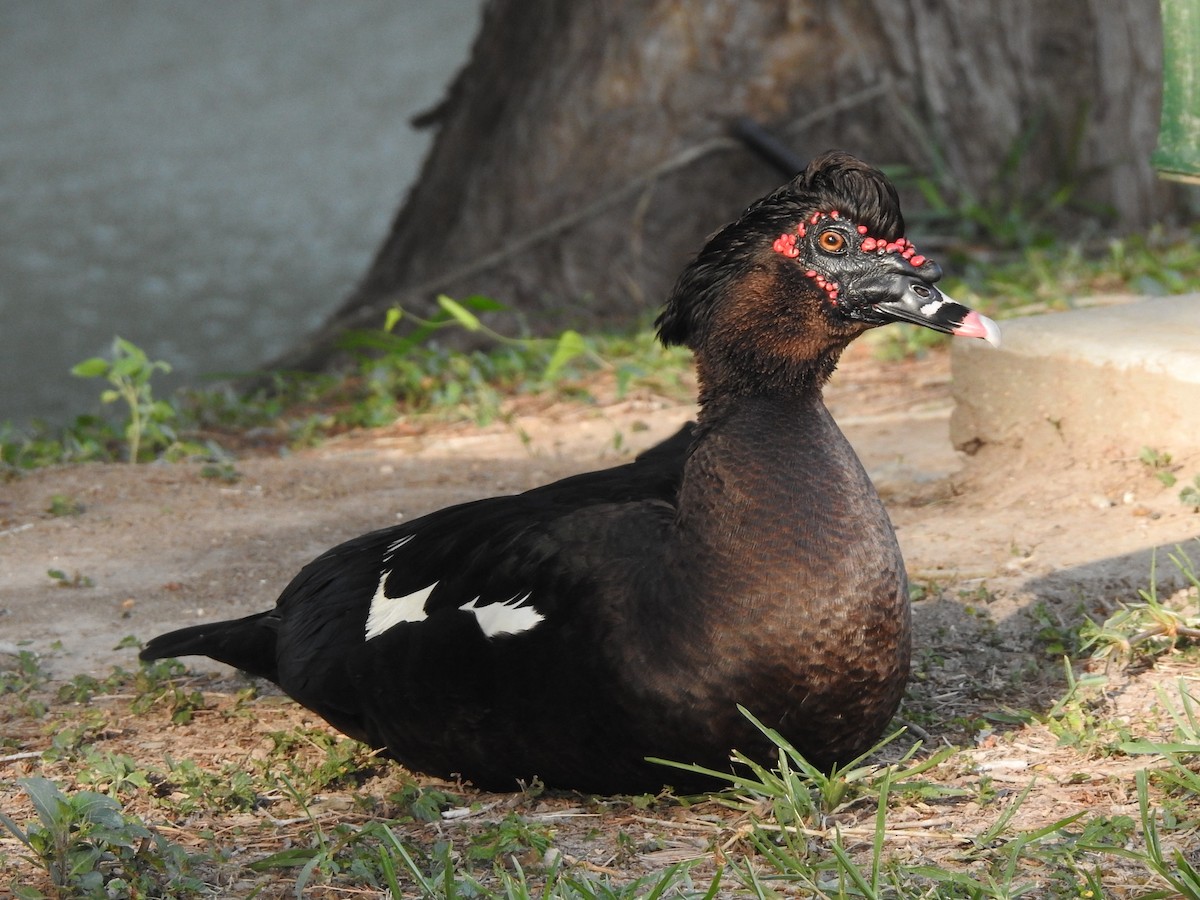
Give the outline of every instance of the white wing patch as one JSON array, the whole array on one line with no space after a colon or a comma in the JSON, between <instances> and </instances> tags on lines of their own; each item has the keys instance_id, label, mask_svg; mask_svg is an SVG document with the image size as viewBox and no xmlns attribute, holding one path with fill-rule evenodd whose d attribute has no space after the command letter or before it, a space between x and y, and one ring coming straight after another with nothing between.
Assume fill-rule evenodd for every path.
<instances>
[{"instance_id":1,"label":"white wing patch","mask_svg":"<svg viewBox=\"0 0 1200 900\"><path fill-rule=\"evenodd\" d=\"M479 597L459 607L459 609L473 613L479 626L486 637L490 638L500 634L517 634L530 630L546 618L531 605L523 605L531 598L531 591L522 595L516 595L503 603L493 603L478 607Z\"/></svg>"},{"instance_id":2,"label":"white wing patch","mask_svg":"<svg viewBox=\"0 0 1200 900\"><path fill-rule=\"evenodd\" d=\"M388 570L382 573L377 589L372 599L369 613L366 624L365 639L369 640L384 633L396 625L402 623L419 623L427 618L424 605L439 582L437 582L401 597L387 597L385 591L385 584L392 571Z\"/></svg>"}]
</instances>

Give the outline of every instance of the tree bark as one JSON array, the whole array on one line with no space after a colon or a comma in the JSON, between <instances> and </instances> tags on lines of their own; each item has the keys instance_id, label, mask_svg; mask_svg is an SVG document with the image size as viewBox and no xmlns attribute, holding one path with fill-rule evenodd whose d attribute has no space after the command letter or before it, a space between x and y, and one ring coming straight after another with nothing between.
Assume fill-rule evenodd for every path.
<instances>
[{"instance_id":1,"label":"tree bark","mask_svg":"<svg viewBox=\"0 0 1200 900\"><path fill-rule=\"evenodd\" d=\"M984 5L898 0L492 0L470 58L435 115L439 131L423 169L362 282L317 334L280 360L278 368L318 368L330 362L338 336L352 328L379 328L390 305L428 313L437 294L488 294L513 310L500 326L537 332L639 321L658 306L680 268L710 233L783 178L729 135L729 122L745 116L770 125L806 156L837 145L880 165L899 165L930 176L942 189L1004 204L1014 197L1049 196L1065 184L1076 185L1074 199L1107 212L1107 223L1132 230L1160 218L1175 200L1150 169L1161 87L1158 0L1008 0ZM909 189L905 206L914 208L918 198Z\"/></svg>"}]
</instances>

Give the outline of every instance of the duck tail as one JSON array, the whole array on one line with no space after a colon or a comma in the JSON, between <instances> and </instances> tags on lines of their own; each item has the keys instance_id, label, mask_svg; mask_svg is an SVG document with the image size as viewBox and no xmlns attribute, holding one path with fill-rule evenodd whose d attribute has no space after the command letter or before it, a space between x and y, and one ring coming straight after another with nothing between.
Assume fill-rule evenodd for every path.
<instances>
[{"instance_id":1,"label":"duck tail","mask_svg":"<svg viewBox=\"0 0 1200 900\"><path fill-rule=\"evenodd\" d=\"M277 683L278 673L276 650L279 619L271 610L239 619L191 626L154 637L140 652L139 658L144 661L183 656L198 655L205 656Z\"/></svg>"}]
</instances>

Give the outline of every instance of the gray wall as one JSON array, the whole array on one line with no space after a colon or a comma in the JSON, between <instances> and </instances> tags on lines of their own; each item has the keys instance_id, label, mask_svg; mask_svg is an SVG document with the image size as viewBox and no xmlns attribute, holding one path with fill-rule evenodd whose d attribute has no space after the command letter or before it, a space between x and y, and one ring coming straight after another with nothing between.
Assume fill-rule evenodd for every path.
<instances>
[{"instance_id":1,"label":"gray wall","mask_svg":"<svg viewBox=\"0 0 1200 900\"><path fill-rule=\"evenodd\" d=\"M465 58L478 23L480 0L250 0L214 2L187 0L0 0L0 421L37 417L57 422L97 408L98 386L68 376L72 363L105 352L117 333L176 366L175 383L209 373L246 371L271 358L338 304L364 270L428 147L428 135L413 131L407 119L436 103Z\"/></svg>"}]
</instances>

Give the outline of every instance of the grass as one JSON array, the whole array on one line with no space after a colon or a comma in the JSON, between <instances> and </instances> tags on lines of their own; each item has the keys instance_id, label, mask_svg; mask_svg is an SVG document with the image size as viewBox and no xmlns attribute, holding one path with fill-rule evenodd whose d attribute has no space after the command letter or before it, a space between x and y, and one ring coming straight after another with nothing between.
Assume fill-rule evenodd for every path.
<instances>
[{"instance_id":1,"label":"grass","mask_svg":"<svg viewBox=\"0 0 1200 900\"><path fill-rule=\"evenodd\" d=\"M1188 589L1170 600L1160 597L1156 574L1157 556L1152 560L1149 587L1138 591L1139 600L1120 604L1118 610L1103 622L1087 621L1080 632L1084 649L1092 649L1095 656L1128 658L1135 653L1154 656L1174 649L1180 640L1200 641L1200 578L1187 547L1179 546L1167 556ZM1195 547L1200 551L1200 539Z\"/></svg>"},{"instance_id":2,"label":"grass","mask_svg":"<svg viewBox=\"0 0 1200 900\"><path fill-rule=\"evenodd\" d=\"M172 897L222 893L258 897L647 898L647 897L1012 898L1200 898L1200 688L1179 642L1155 652L1159 666L1119 675L1096 670L1111 665L1112 654L1093 655L1111 645L1119 632L1130 645L1145 624L1134 616L1103 624L1110 643L1083 640L1087 626L1052 640L1078 649L1063 665L1064 686L1040 707L1002 707L983 696L973 702L995 730L958 733L945 722L935 751L897 732L868 753L829 773L812 768L779 734L755 722L777 747L769 766L736 755L743 765L724 792L683 798L669 792L647 797L610 798L548 792L535 785L523 794L501 795L414 776L339 737L294 705L236 682L189 674L175 662L52 684L30 654L0 684L20 702L9 706L0 731L11 736L0 747L0 887L6 879L15 897L159 896L164 879L172 880ZM1184 609L1200 606L1200 592L1189 546L1170 554L1177 573L1189 587L1168 599L1152 573L1152 582L1131 605ZM1030 632L1024 654L1044 659L1047 636ZM681 763L663 763L664 782Z\"/></svg>"},{"instance_id":3,"label":"grass","mask_svg":"<svg viewBox=\"0 0 1200 900\"><path fill-rule=\"evenodd\" d=\"M1110 778L1105 787L1123 793L1137 817L1083 807L1044 822L1048 796L1062 790L1030 774L1018 788L998 790L975 772L970 748L947 748L933 756L910 746L906 762L876 763L834 807L824 802L829 782L799 775L793 749L779 747L789 763L746 776L727 792L700 798L661 797L648 808L623 801L557 796L503 798L460 789L459 800L431 823L406 813L391 797L443 791L409 782L404 792L385 793L399 773L373 774L332 816L308 787L256 765L243 788L252 803L213 796L211 786L177 777L177 771L126 756L82 754L66 765L42 761L56 776L19 779L23 797L8 797L14 814L2 820L18 847L4 864L15 896L120 896L121 884L138 883L152 895L155 878L187 876L174 896L197 896L234 883L261 896L331 896L391 890L394 896L469 897L827 896L832 897L1101 897L1135 885L1129 896L1166 897L1195 881L1196 806L1166 809L1172 795L1196 791L1190 764L1200 746L1131 744L1128 751L1160 761L1127 785ZM686 845L688 858L655 865L657 850L636 849L621 869L606 862L615 841L562 826L576 816L627 823L633 818L659 834L657 847ZM959 812L949 828L946 812Z\"/></svg>"},{"instance_id":4,"label":"grass","mask_svg":"<svg viewBox=\"0 0 1200 900\"><path fill-rule=\"evenodd\" d=\"M942 263L950 274L944 283L955 298L1002 315L1011 311L1031 312L1072 308L1082 299L1098 295L1131 293L1154 296L1200 291L1200 227L1186 232L1168 232L1157 228L1145 234L1107 240L1093 246L1057 243L1041 248L1030 248L1008 260L973 255L953 256Z\"/></svg>"},{"instance_id":5,"label":"grass","mask_svg":"<svg viewBox=\"0 0 1200 900\"><path fill-rule=\"evenodd\" d=\"M443 296L444 316L427 321L399 313L381 330L349 336L346 346L359 357L354 368L340 376L277 373L269 386L241 395L231 387L182 391L170 400L154 398L152 376L167 363L149 360L139 348L118 338L112 361L96 358L79 363L73 372L119 385L101 391L102 402L124 401L125 415L109 419L85 414L66 427L0 424L0 475L17 476L21 471L55 464L160 458L170 461L199 460L203 476L230 482L238 478L229 446L244 444L249 433L257 446L269 449L306 446L351 429L387 427L402 419L466 420L482 426L510 417L513 399L537 395L543 403L564 399L580 403L596 402L592 392L598 387L617 400L635 388L680 397L692 396L689 353L678 348L663 350L648 327L625 334L586 336L568 330L554 339L512 338L492 332L476 314L497 307L487 298L469 298L461 304ZM489 347L465 351L439 340L439 333L449 327L477 333ZM413 325L404 335L395 334L398 324ZM55 515L69 514L65 504Z\"/></svg>"}]
</instances>

